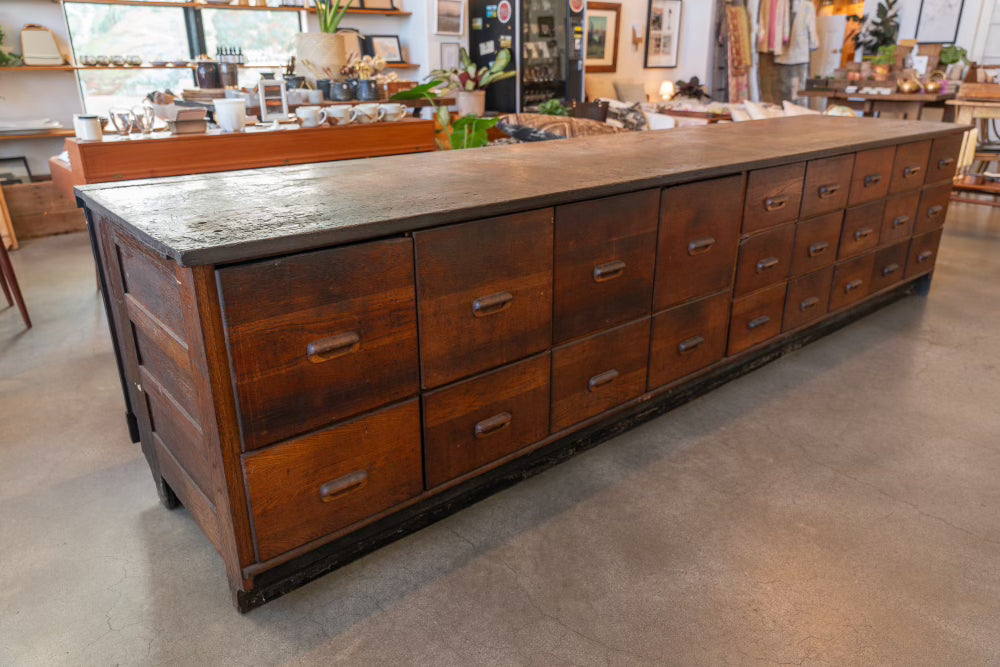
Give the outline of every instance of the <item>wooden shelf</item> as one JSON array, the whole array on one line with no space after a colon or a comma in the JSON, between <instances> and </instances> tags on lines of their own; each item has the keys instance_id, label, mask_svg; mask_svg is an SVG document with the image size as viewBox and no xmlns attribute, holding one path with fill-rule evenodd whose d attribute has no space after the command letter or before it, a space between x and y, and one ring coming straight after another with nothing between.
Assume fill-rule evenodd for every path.
<instances>
[{"instance_id":1,"label":"wooden shelf","mask_svg":"<svg viewBox=\"0 0 1000 667\"><path fill-rule=\"evenodd\" d=\"M408 69L419 68L420 65L412 63L387 63L385 68L398 69Z\"/></svg>"},{"instance_id":2,"label":"wooden shelf","mask_svg":"<svg viewBox=\"0 0 1000 667\"><path fill-rule=\"evenodd\" d=\"M0 71L79 71L83 70L92 71L148 70L171 70L189 70L195 68L195 63L181 66L170 65L112 66L75 66L71 65L53 66L30 66L0 67ZM239 68L254 69L280 69L286 66L279 64L240 64Z\"/></svg>"},{"instance_id":3,"label":"wooden shelf","mask_svg":"<svg viewBox=\"0 0 1000 667\"><path fill-rule=\"evenodd\" d=\"M247 11L291 11L298 12L307 11L314 14L317 10L313 7L276 6L274 7L262 6L216 5L188 1L180 2L172 2L161 0L62 0L63 3L78 4L95 4L158 7L169 7ZM348 9L346 13L361 15L411 16L411 12L396 10L368 9Z\"/></svg>"},{"instance_id":4,"label":"wooden shelf","mask_svg":"<svg viewBox=\"0 0 1000 667\"><path fill-rule=\"evenodd\" d=\"M15 140L42 139L46 139L70 137L75 135L74 130L64 129L46 131L21 134L0 134L0 141Z\"/></svg>"}]
</instances>

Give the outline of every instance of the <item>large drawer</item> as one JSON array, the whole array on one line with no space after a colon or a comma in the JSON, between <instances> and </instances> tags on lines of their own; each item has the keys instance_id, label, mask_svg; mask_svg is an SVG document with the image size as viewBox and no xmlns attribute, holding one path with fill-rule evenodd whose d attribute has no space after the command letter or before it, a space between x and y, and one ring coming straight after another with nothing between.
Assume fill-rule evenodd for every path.
<instances>
[{"instance_id":1,"label":"large drawer","mask_svg":"<svg viewBox=\"0 0 1000 667\"><path fill-rule=\"evenodd\" d=\"M789 224L754 235L741 241L736 276L734 294L739 296L786 279L789 275L794 251L796 225Z\"/></svg>"},{"instance_id":2,"label":"large drawer","mask_svg":"<svg viewBox=\"0 0 1000 667\"><path fill-rule=\"evenodd\" d=\"M932 271L936 262L939 245L943 230L939 229L928 233L914 237L910 244L906 263L905 278L912 278Z\"/></svg>"},{"instance_id":3,"label":"large drawer","mask_svg":"<svg viewBox=\"0 0 1000 667\"><path fill-rule=\"evenodd\" d=\"M818 271L790 280L788 285L782 330L786 332L822 318L827 313L834 270L833 266L829 266Z\"/></svg>"},{"instance_id":4,"label":"large drawer","mask_svg":"<svg viewBox=\"0 0 1000 667\"><path fill-rule=\"evenodd\" d=\"M872 276L874 268L875 258L875 253L869 253L836 265L829 307L831 311L838 309L861 300L870 293Z\"/></svg>"},{"instance_id":5,"label":"large drawer","mask_svg":"<svg viewBox=\"0 0 1000 667\"><path fill-rule=\"evenodd\" d=\"M393 239L283 257L220 269L217 278L232 365L245 449L253 449L309 431L329 423L416 394L418 387L417 337L411 240Z\"/></svg>"},{"instance_id":6,"label":"large drawer","mask_svg":"<svg viewBox=\"0 0 1000 667\"><path fill-rule=\"evenodd\" d=\"M888 192L891 180L896 147L887 147L859 152L856 154L848 205L853 206L883 198Z\"/></svg>"},{"instance_id":7,"label":"large drawer","mask_svg":"<svg viewBox=\"0 0 1000 667\"><path fill-rule=\"evenodd\" d=\"M885 202L881 200L864 205L849 209L845 213L842 233L839 246L838 259L844 259L861 254L877 246L882 225L885 206Z\"/></svg>"},{"instance_id":8,"label":"large drawer","mask_svg":"<svg viewBox=\"0 0 1000 667\"><path fill-rule=\"evenodd\" d=\"M943 226L944 224L949 203L952 186L951 182L947 182L925 188L922 192L916 221L914 228L914 235L923 234Z\"/></svg>"},{"instance_id":9,"label":"large drawer","mask_svg":"<svg viewBox=\"0 0 1000 667\"><path fill-rule=\"evenodd\" d=\"M652 389L672 382L719 361L725 355L730 305L729 291L690 302L655 315L652 322L652 338L648 387Z\"/></svg>"},{"instance_id":10,"label":"large drawer","mask_svg":"<svg viewBox=\"0 0 1000 667\"><path fill-rule=\"evenodd\" d=\"M555 243L553 340L559 343L647 315L651 310L660 196L658 188L561 206L555 208Z\"/></svg>"},{"instance_id":11,"label":"large drawer","mask_svg":"<svg viewBox=\"0 0 1000 667\"><path fill-rule=\"evenodd\" d=\"M545 438L549 434L550 357L548 352L425 394L423 398L424 464L427 486L434 487Z\"/></svg>"},{"instance_id":12,"label":"large drawer","mask_svg":"<svg viewBox=\"0 0 1000 667\"><path fill-rule=\"evenodd\" d=\"M909 245L908 240L876 251L871 282L871 292L875 292L893 285L903 280Z\"/></svg>"},{"instance_id":13,"label":"large drawer","mask_svg":"<svg viewBox=\"0 0 1000 667\"><path fill-rule=\"evenodd\" d=\"M833 264L836 260L838 251L844 214L841 210L796 223L795 242L792 264L792 275L802 275Z\"/></svg>"},{"instance_id":14,"label":"large drawer","mask_svg":"<svg viewBox=\"0 0 1000 667\"><path fill-rule=\"evenodd\" d=\"M279 445L244 455L243 462L247 491L259 558L267 560L312 540L342 529L421 493L423 488L421 461L419 402L412 400Z\"/></svg>"},{"instance_id":15,"label":"large drawer","mask_svg":"<svg viewBox=\"0 0 1000 667\"><path fill-rule=\"evenodd\" d=\"M420 357L423 388L435 387L542 351L551 345L553 238L552 208L443 227L415 233L418 315L420 330Z\"/></svg>"},{"instance_id":16,"label":"large drawer","mask_svg":"<svg viewBox=\"0 0 1000 667\"><path fill-rule=\"evenodd\" d=\"M854 161L854 153L827 158L812 160L807 164L800 213L801 218L808 218L843 209L847 204Z\"/></svg>"},{"instance_id":17,"label":"large drawer","mask_svg":"<svg viewBox=\"0 0 1000 667\"><path fill-rule=\"evenodd\" d=\"M786 284L781 283L733 301L727 354L732 356L773 337L781 332L783 311L785 302Z\"/></svg>"},{"instance_id":18,"label":"large drawer","mask_svg":"<svg viewBox=\"0 0 1000 667\"><path fill-rule=\"evenodd\" d=\"M659 311L681 302L731 287L738 241L743 200L743 176L739 175L664 188L661 200L659 237L654 298L654 310Z\"/></svg>"},{"instance_id":19,"label":"large drawer","mask_svg":"<svg viewBox=\"0 0 1000 667\"><path fill-rule=\"evenodd\" d=\"M945 137L939 137L933 140L928 163L928 172L924 182L929 185L944 181L950 182L955 175L957 164L957 160L963 141L964 133L958 133Z\"/></svg>"},{"instance_id":20,"label":"large drawer","mask_svg":"<svg viewBox=\"0 0 1000 667\"><path fill-rule=\"evenodd\" d=\"M912 191L886 199L879 240L880 245L886 245L907 239L911 236L916 219L920 199L921 191Z\"/></svg>"},{"instance_id":21,"label":"large drawer","mask_svg":"<svg viewBox=\"0 0 1000 667\"><path fill-rule=\"evenodd\" d=\"M751 233L784 223L794 221L799 215L806 164L796 163L752 171L748 177L742 229L744 234Z\"/></svg>"},{"instance_id":22,"label":"large drawer","mask_svg":"<svg viewBox=\"0 0 1000 667\"><path fill-rule=\"evenodd\" d=\"M889 193L894 194L909 190L919 189L924 183L927 172L928 159L931 149L931 140L902 144L897 147Z\"/></svg>"}]
</instances>

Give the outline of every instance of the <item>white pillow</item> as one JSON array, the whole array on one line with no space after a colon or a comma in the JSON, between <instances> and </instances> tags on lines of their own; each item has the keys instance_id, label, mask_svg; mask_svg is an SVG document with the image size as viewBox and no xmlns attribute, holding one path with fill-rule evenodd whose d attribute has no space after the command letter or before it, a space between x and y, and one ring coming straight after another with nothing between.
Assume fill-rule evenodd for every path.
<instances>
[{"instance_id":1,"label":"white pillow","mask_svg":"<svg viewBox=\"0 0 1000 667\"><path fill-rule=\"evenodd\" d=\"M784 100L782 104L785 116L816 115L821 115L820 111L815 110Z\"/></svg>"},{"instance_id":2,"label":"white pillow","mask_svg":"<svg viewBox=\"0 0 1000 667\"><path fill-rule=\"evenodd\" d=\"M619 82L615 81L614 86L618 99L623 102L632 103L643 103L647 102L647 96L643 84L635 82Z\"/></svg>"},{"instance_id":3,"label":"white pillow","mask_svg":"<svg viewBox=\"0 0 1000 667\"><path fill-rule=\"evenodd\" d=\"M748 121L752 120L751 116L743 109L735 107L731 107L729 112L734 122L741 122Z\"/></svg>"}]
</instances>

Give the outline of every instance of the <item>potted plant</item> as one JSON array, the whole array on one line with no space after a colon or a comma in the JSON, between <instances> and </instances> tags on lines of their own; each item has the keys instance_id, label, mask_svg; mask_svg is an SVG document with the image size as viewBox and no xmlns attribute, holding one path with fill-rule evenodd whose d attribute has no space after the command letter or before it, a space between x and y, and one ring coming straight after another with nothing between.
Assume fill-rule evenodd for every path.
<instances>
[{"instance_id":1,"label":"potted plant","mask_svg":"<svg viewBox=\"0 0 1000 667\"><path fill-rule=\"evenodd\" d=\"M873 67L873 78L878 81L884 81L888 80L892 67L896 62L896 52L897 48L895 44L880 46L876 56L871 59Z\"/></svg>"},{"instance_id":2,"label":"potted plant","mask_svg":"<svg viewBox=\"0 0 1000 667\"><path fill-rule=\"evenodd\" d=\"M447 106L438 106L435 102L439 97L435 89L439 89L443 82L434 78L428 82L415 87L397 92L389 98L394 101L425 99L431 103L434 111L435 131L436 135L435 142L440 150L453 150L483 147L489 143L488 131L498 123L500 117L482 118L475 114L465 115L453 120L452 115Z\"/></svg>"},{"instance_id":3,"label":"potted plant","mask_svg":"<svg viewBox=\"0 0 1000 667\"><path fill-rule=\"evenodd\" d=\"M303 63L309 72L338 72L347 63L344 36L338 33L340 24L348 9L351 0L315 0L320 32L299 32L295 38L295 48L297 60Z\"/></svg>"},{"instance_id":4,"label":"potted plant","mask_svg":"<svg viewBox=\"0 0 1000 667\"><path fill-rule=\"evenodd\" d=\"M485 88L492 83L515 76L517 71L505 71L511 59L510 50L505 48L500 51L491 67L476 67L463 46L460 51L460 66L456 69L440 69L432 71L428 79L442 81L449 92L454 90L459 116L471 115L482 116L485 111Z\"/></svg>"},{"instance_id":5,"label":"potted plant","mask_svg":"<svg viewBox=\"0 0 1000 667\"><path fill-rule=\"evenodd\" d=\"M849 22L860 24L858 31L854 36L855 47L863 49L863 55L875 55L882 46L896 45L899 28L899 17L898 0L888 0L880 2L876 8L876 14L873 18L866 14L859 18L853 15L848 16Z\"/></svg>"},{"instance_id":6,"label":"potted plant","mask_svg":"<svg viewBox=\"0 0 1000 667\"><path fill-rule=\"evenodd\" d=\"M349 64L343 67L340 72L347 82L356 98L360 100L371 101L381 99L378 83L379 73L386 67L386 61L380 57L365 56L359 57L354 53Z\"/></svg>"}]
</instances>

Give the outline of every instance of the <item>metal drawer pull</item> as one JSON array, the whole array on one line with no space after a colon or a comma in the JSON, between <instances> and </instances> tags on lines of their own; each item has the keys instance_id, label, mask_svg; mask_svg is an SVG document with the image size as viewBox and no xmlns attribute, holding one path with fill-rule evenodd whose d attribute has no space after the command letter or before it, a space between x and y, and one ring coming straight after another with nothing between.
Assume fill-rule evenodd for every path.
<instances>
[{"instance_id":1,"label":"metal drawer pull","mask_svg":"<svg viewBox=\"0 0 1000 667\"><path fill-rule=\"evenodd\" d=\"M823 185L818 188L818 197L822 199L828 198L833 196L839 191L841 186L838 184L831 184L827 185Z\"/></svg>"},{"instance_id":2,"label":"metal drawer pull","mask_svg":"<svg viewBox=\"0 0 1000 667\"><path fill-rule=\"evenodd\" d=\"M865 176L864 181L864 187L870 187L878 184L881 180L881 174L872 174Z\"/></svg>"},{"instance_id":3,"label":"metal drawer pull","mask_svg":"<svg viewBox=\"0 0 1000 667\"><path fill-rule=\"evenodd\" d=\"M688 248L689 255L695 255L705 253L716 243L716 239L713 237L708 237L696 240L689 243Z\"/></svg>"},{"instance_id":4,"label":"metal drawer pull","mask_svg":"<svg viewBox=\"0 0 1000 667\"><path fill-rule=\"evenodd\" d=\"M359 489L363 487L368 481L368 472L364 469L328 482L322 485L319 490L320 495L322 502L330 502L344 495Z\"/></svg>"},{"instance_id":5,"label":"metal drawer pull","mask_svg":"<svg viewBox=\"0 0 1000 667\"><path fill-rule=\"evenodd\" d=\"M869 236L873 233L873 229L869 227L865 227L857 230L854 235L855 240L859 241Z\"/></svg>"},{"instance_id":6,"label":"metal drawer pull","mask_svg":"<svg viewBox=\"0 0 1000 667\"><path fill-rule=\"evenodd\" d=\"M907 178L916 174L921 171L921 166L909 166L903 169L903 177Z\"/></svg>"},{"instance_id":7,"label":"metal drawer pull","mask_svg":"<svg viewBox=\"0 0 1000 667\"><path fill-rule=\"evenodd\" d=\"M701 336L694 336L681 342L678 346L678 351L683 354L691 351L697 348L703 344L706 340Z\"/></svg>"},{"instance_id":8,"label":"metal drawer pull","mask_svg":"<svg viewBox=\"0 0 1000 667\"><path fill-rule=\"evenodd\" d=\"M619 376L619 371L612 369L598 374L590 378L588 384L589 391L593 391L598 388L613 381Z\"/></svg>"},{"instance_id":9,"label":"metal drawer pull","mask_svg":"<svg viewBox=\"0 0 1000 667\"><path fill-rule=\"evenodd\" d=\"M882 269L882 277L887 276L898 271L900 267L897 263L891 263L887 265Z\"/></svg>"},{"instance_id":10,"label":"metal drawer pull","mask_svg":"<svg viewBox=\"0 0 1000 667\"><path fill-rule=\"evenodd\" d=\"M956 160L950 157L948 158L940 159L937 164L938 169L943 169L951 165Z\"/></svg>"},{"instance_id":11,"label":"metal drawer pull","mask_svg":"<svg viewBox=\"0 0 1000 667\"><path fill-rule=\"evenodd\" d=\"M820 255L828 249L829 243L824 241L820 241L813 244L808 247L808 257L814 257Z\"/></svg>"},{"instance_id":12,"label":"metal drawer pull","mask_svg":"<svg viewBox=\"0 0 1000 667\"><path fill-rule=\"evenodd\" d=\"M909 221L910 217L906 215L902 215L895 218L892 223L893 228L897 228Z\"/></svg>"},{"instance_id":13,"label":"metal drawer pull","mask_svg":"<svg viewBox=\"0 0 1000 667\"><path fill-rule=\"evenodd\" d=\"M806 311L816 306L820 301L818 297L814 296L804 299L800 304L800 311Z\"/></svg>"},{"instance_id":14,"label":"metal drawer pull","mask_svg":"<svg viewBox=\"0 0 1000 667\"><path fill-rule=\"evenodd\" d=\"M756 271L759 273L765 270L773 268L779 264L779 259L775 257L768 257L757 262L756 267Z\"/></svg>"},{"instance_id":15,"label":"metal drawer pull","mask_svg":"<svg viewBox=\"0 0 1000 667\"><path fill-rule=\"evenodd\" d=\"M918 254L916 259L918 263L922 263L930 259L934 255L933 251L928 250L922 252Z\"/></svg>"},{"instance_id":16,"label":"metal drawer pull","mask_svg":"<svg viewBox=\"0 0 1000 667\"><path fill-rule=\"evenodd\" d=\"M605 282L619 277L623 275L626 265L624 261L619 260L616 260L596 266L593 271L593 278L595 282Z\"/></svg>"},{"instance_id":17,"label":"metal drawer pull","mask_svg":"<svg viewBox=\"0 0 1000 667\"><path fill-rule=\"evenodd\" d=\"M787 203L787 199L783 197L769 197L764 200L764 209L769 212L779 210L785 207Z\"/></svg>"},{"instance_id":18,"label":"metal drawer pull","mask_svg":"<svg viewBox=\"0 0 1000 667\"><path fill-rule=\"evenodd\" d=\"M307 345L307 359L313 363L322 363L347 354L355 352L359 349L360 337L358 333L351 331L312 342Z\"/></svg>"},{"instance_id":19,"label":"metal drawer pull","mask_svg":"<svg viewBox=\"0 0 1000 667\"><path fill-rule=\"evenodd\" d=\"M770 317L766 315L762 315L750 320L748 324L748 328L752 330L758 328L767 324L771 321Z\"/></svg>"},{"instance_id":20,"label":"metal drawer pull","mask_svg":"<svg viewBox=\"0 0 1000 667\"><path fill-rule=\"evenodd\" d=\"M859 279L855 279L846 283L844 289L846 294L860 288L863 284L863 280Z\"/></svg>"},{"instance_id":21,"label":"metal drawer pull","mask_svg":"<svg viewBox=\"0 0 1000 667\"><path fill-rule=\"evenodd\" d=\"M929 208L927 214L928 218L934 217L940 214L944 209L944 207L940 205L936 205Z\"/></svg>"},{"instance_id":22,"label":"metal drawer pull","mask_svg":"<svg viewBox=\"0 0 1000 667\"><path fill-rule=\"evenodd\" d=\"M472 304L473 315L476 317L483 317L495 314L504 310L510 306L513 296L510 292L506 291L478 298Z\"/></svg>"},{"instance_id":23,"label":"metal drawer pull","mask_svg":"<svg viewBox=\"0 0 1000 667\"><path fill-rule=\"evenodd\" d=\"M474 428L475 438L480 439L498 432L509 426L513 416L507 412L502 412L498 414L483 420L477 423Z\"/></svg>"}]
</instances>

